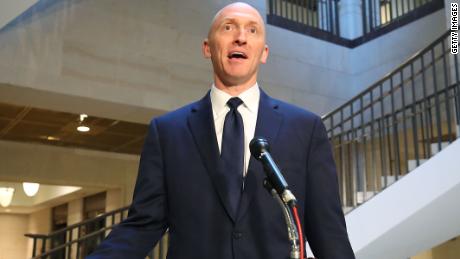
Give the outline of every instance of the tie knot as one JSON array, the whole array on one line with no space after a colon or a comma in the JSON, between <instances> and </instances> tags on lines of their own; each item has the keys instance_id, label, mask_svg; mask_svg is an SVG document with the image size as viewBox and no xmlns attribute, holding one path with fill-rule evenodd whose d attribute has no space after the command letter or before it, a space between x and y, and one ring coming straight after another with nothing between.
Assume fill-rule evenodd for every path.
<instances>
[{"instance_id":1,"label":"tie knot","mask_svg":"<svg viewBox=\"0 0 460 259\"><path fill-rule=\"evenodd\" d=\"M230 108L231 109L237 109L239 105L240 105L244 102L238 97L233 97L228 100L227 104Z\"/></svg>"}]
</instances>

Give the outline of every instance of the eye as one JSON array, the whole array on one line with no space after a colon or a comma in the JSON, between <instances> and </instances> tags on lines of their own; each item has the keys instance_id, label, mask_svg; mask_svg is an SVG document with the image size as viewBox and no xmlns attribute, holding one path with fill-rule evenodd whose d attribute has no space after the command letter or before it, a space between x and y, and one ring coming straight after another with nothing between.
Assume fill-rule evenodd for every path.
<instances>
[{"instance_id":1,"label":"eye","mask_svg":"<svg viewBox=\"0 0 460 259\"><path fill-rule=\"evenodd\" d=\"M230 24L225 24L224 26L224 30L227 31L231 31L233 28L234 27Z\"/></svg>"},{"instance_id":2,"label":"eye","mask_svg":"<svg viewBox=\"0 0 460 259\"><path fill-rule=\"evenodd\" d=\"M255 27L250 27L249 30L250 33L253 34L257 33L257 28Z\"/></svg>"}]
</instances>

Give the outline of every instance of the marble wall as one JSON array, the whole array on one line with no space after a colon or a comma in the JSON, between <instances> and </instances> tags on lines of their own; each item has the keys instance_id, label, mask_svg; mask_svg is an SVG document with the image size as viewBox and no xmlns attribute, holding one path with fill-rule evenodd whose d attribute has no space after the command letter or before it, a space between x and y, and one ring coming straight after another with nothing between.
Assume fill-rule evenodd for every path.
<instances>
[{"instance_id":1,"label":"marble wall","mask_svg":"<svg viewBox=\"0 0 460 259\"><path fill-rule=\"evenodd\" d=\"M29 215L11 214L0 214L0 227L1 231L0 238L0 259L23 258L27 258L27 239L24 235L28 229Z\"/></svg>"},{"instance_id":2,"label":"marble wall","mask_svg":"<svg viewBox=\"0 0 460 259\"><path fill-rule=\"evenodd\" d=\"M231 1L177 0L135 0L131 1L111 0L90 1L78 0L42 0L0 31L0 101L4 101L72 112L84 112L95 115L146 123L152 115L177 108L204 95L211 83L212 68L208 60L202 58L201 45L214 12ZM319 114L324 114L348 100L442 33L445 29L445 11L440 11L356 48L350 49L273 26L267 25L267 42L270 47L270 56L267 64L261 67L259 83L269 94L311 110ZM262 12L266 13L266 1L254 0L249 2Z\"/></svg>"}]
</instances>

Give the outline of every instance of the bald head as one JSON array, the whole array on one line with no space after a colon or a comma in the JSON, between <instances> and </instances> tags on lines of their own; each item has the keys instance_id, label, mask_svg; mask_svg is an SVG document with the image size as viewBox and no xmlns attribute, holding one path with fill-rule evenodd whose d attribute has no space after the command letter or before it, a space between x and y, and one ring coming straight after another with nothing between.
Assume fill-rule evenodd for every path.
<instances>
[{"instance_id":1,"label":"bald head","mask_svg":"<svg viewBox=\"0 0 460 259\"><path fill-rule=\"evenodd\" d=\"M265 42L265 28L263 19L257 10L253 7L245 3L237 2L226 6L219 11L215 16L209 30L208 38L203 41L202 49L204 57L211 59L214 72L214 82L216 87L234 96L251 87L256 83L259 65L265 63L267 59L269 50Z\"/></svg>"},{"instance_id":2,"label":"bald head","mask_svg":"<svg viewBox=\"0 0 460 259\"><path fill-rule=\"evenodd\" d=\"M257 9L256 9L252 6L246 3L242 2L236 2L228 5L219 10L214 17L208 32L208 39L211 38L211 37L213 33L224 18L225 19L229 14L234 13L239 13L243 15L250 16L251 16L258 21L257 22L263 26L263 30L265 31L265 26L264 21Z\"/></svg>"}]
</instances>

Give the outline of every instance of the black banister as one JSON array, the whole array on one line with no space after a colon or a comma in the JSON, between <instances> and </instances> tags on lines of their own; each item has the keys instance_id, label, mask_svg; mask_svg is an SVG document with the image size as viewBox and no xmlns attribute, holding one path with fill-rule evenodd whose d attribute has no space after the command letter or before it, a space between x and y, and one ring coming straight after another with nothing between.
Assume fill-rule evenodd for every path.
<instances>
[{"instance_id":1,"label":"black banister","mask_svg":"<svg viewBox=\"0 0 460 259\"><path fill-rule=\"evenodd\" d=\"M404 68L412 63L413 61L429 51L435 46L446 39L450 35L450 31L447 31L438 38L433 42L426 47L420 50L413 55L406 61L387 74L381 79L364 90L348 101L339 107L332 111L322 116L323 118L328 117L332 114L336 113L344 107L352 103L358 99L363 95L369 92L373 89L375 89L381 84L387 80L393 75ZM390 95L390 90L387 94L386 92L385 95Z\"/></svg>"},{"instance_id":2,"label":"black banister","mask_svg":"<svg viewBox=\"0 0 460 259\"><path fill-rule=\"evenodd\" d=\"M339 0L269 0L268 3L267 23L290 30L351 48L358 46L423 17L444 8L444 0L430 0L409 4L407 0L361 0L361 10L353 12L362 21L362 34L356 35L343 35L340 30L340 10L342 7ZM354 26L349 24L343 26Z\"/></svg>"},{"instance_id":3,"label":"black banister","mask_svg":"<svg viewBox=\"0 0 460 259\"><path fill-rule=\"evenodd\" d=\"M129 205L100 215L94 218L83 221L45 235L43 234L25 234L25 237L32 238L33 242L32 259L40 259L55 258L56 255L63 255L66 259L74 258L78 259L83 258L92 251L87 246L89 241L96 245L101 242L105 235L124 219L129 209ZM150 253L151 259L155 258L164 259L166 246L159 245L160 254L164 257L153 257L153 253ZM63 235L65 236L65 242L57 245L53 244L52 240ZM89 233L89 229L95 229ZM160 244L164 244L163 240ZM100 225L101 221L104 224Z\"/></svg>"},{"instance_id":4,"label":"black banister","mask_svg":"<svg viewBox=\"0 0 460 259\"><path fill-rule=\"evenodd\" d=\"M334 155L338 165L340 190L346 208L351 209L364 202L403 176L459 137L460 131L459 123L460 113L459 106L460 82L458 78L459 71L458 56L450 54L449 43L450 30L378 81L341 106L322 117L329 137L333 145Z\"/></svg>"}]
</instances>

